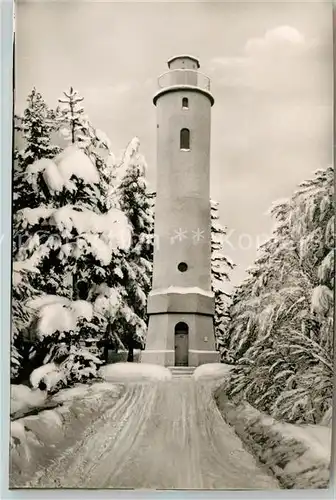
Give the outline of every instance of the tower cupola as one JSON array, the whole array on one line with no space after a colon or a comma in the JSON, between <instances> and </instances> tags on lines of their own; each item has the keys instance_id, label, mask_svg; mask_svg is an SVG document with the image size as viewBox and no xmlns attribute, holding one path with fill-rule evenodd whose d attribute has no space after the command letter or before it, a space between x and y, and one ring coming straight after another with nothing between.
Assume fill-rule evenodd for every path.
<instances>
[{"instance_id":1,"label":"tower cupola","mask_svg":"<svg viewBox=\"0 0 336 500\"><path fill-rule=\"evenodd\" d=\"M171 58L167 62L169 70L161 75L158 79L158 90L153 99L155 105L159 97L168 92L186 89L193 91L202 93L208 97L211 103L211 107L214 103L214 99L210 91L210 79L205 75L199 71L200 65L198 58L188 55L179 55Z\"/></svg>"}]
</instances>

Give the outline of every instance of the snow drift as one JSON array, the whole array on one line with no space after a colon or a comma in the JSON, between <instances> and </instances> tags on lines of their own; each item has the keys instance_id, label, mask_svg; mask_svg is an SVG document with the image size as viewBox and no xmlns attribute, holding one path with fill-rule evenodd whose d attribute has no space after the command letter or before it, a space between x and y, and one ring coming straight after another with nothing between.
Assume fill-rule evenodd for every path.
<instances>
[{"instance_id":1,"label":"snow drift","mask_svg":"<svg viewBox=\"0 0 336 500\"><path fill-rule=\"evenodd\" d=\"M111 382L131 382L154 381L166 381L171 379L172 377L170 370L162 366L149 364L133 363L115 363L110 365L104 366L99 370L99 376L105 380Z\"/></svg>"},{"instance_id":2,"label":"snow drift","mask_svg":"<svg viewBox=\"0 0 336 500\"><path fill-rule=\"evenodd\" d=\"M232 366L221 363L211 363L207 364L203 364L196 368L193 374L194 379L197 380L225 378L232 368Z\"/></svg>"},{"instance_id":3,"label":"snow drift","mask_svg":"<svg viewBox=\"0 0 336 500\"><path fill-rule=\"evenodd\" d=\"M42 391L38 389L33 390L27 386L23 385L18 385L12 384L10 388L11 395L10 406L10 410L11 414L15 413L21 410L25 410L34 407L43 405L45 401L47 396L46 391Z\"/></svg>"},{"instance_id":4,"label":"snow drift","mask_svg":"<svg viewBox=\"0 0 336 500\"><path fill-rule=\"evenodd\" d=\"M330 480L331 440L331 428L315 425L296 425L278 422L271 417L261 413L244 400L237 397L230 400L221 387L215 391L215 399L218 407L225 421L234 428L237 434L250 452L263 464L269 469L278 480L283 489L315 489L328 488Z\"/></svg>"},{"instance_id":5,"label":"snow drift","mask_svg":"<svg viewBox=\"0 0 336 500\"><path fill-rule=\"evenodd\" d=\"M112 407L123 394L123 386L104 382L97 382L91 385L81 383L72 388L62 390L48 400L59 405L55 409L42 411L36 415L29 415L11 422L10 447L10 488L21 487L39 470L44 471L52 461L68 448L73 445L90 426L103 415L105 411ZM11 390L13 395L18 396L22 399L27 396L28 391L23 390L21 385Z\"/></svg>"}]
</instances>

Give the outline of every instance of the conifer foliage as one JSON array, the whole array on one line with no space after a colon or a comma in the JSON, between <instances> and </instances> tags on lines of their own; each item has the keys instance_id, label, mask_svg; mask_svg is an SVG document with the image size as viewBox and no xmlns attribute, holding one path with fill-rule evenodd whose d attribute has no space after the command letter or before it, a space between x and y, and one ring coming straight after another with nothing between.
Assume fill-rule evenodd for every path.
<instances>
[{"instance_id":1,"label":"conifer foliage","mask_svg":"<svg viewBox=\"0 0 336 500\"><path fill-rule=\"evenodd\" d=\"M240 393L246 397L250 403L278 418L291 422L306 423L319 423L332 405L333 349L334 238L333 168L329 167L315 173L313 178L300 184L297 190L290 199L275 203L270 210L276 222L272 237L260 248L258 258L244 283L236 289L230 311L229 349L223 353L223 361L229 356L238 364L226 386L231 395Z\"/></svg>"},{"instance_id":2,"label":"conifer foliage","mask_svg":"<svg viewBox=\"0 0 336 500\"><path fill-rule=\"evenodd\" d=\"M133 324L128 326L123 335L129 352L128 360L133 362L133 348L144 346L147 327L147 317L146 313L147 297L150 290L151 282L153 251L153 233L154 221L151 196L149 192L146 177L147 166L144 158L139 149L140 145L138 138L134 138L127 147L120 166L120 181L118 188L120 207L123 212L128 218L132 231L131 245L124 257L122 265L123 285L125 300L133 319Z\"/></svg>"},{"instance_id":3,"label":"conifer foliage","mask_svg":"<svg viewBox=\"0 0 336 500\"><path fill-rule=\"evenodd\" d=\"M225 289L227 282L230 280L229 273L234 267L233 262L223 253L224 239L227 230L219 223L219 203L211 199L211 263L212 285L212 290L215 296L215 304L214 327L217 348L222 351L227 342L228 326L228 319L227 310L230 300L230 296Z\"/></svg>"},{"instance_id":4,"label":"conifer foliage","mask_svg":"<svg viewBox=\"0 0 336 500\"><path fill-rule=\"evenodd\" d=\"M150 258L150 245L146 246L146 232L151 230L151 212L146 202L145 162L139 151L139 142L124 160L124 178L117 179L118 167L105 134L94 127L84 113L83 100L75 90L71 89L61 101L62 106L54 113L48 111L39 94L37 102L48 118L53 117L53 122L39 129L45 136L52 130L61 131L65 148L46 146L33 155L26 153L31 145L26 139L26 149L17 156L19 166L23 165L23 159L27 160L19 175L14 175L13 192L17 192L24 183L31 195L15 206L14 215L15 246L14 244L12 377L25 378L31 369L44 364L59 367L53 381L57 384L66 384L95 377L102 360L89 351L88 345L92 344L118 348L128 346L127 341L131 336L143 344L145 332L145 303L151 269ZM31 138L35 123L26 121L25 137ZM50 138L40 143L50 145ZM24 345L30 345L29 353Z\"/></svg>"},{"instance_id":5,"label":"conifer foliage","mask_svg":"<svg viewBox=\"0 0 336 500\"><path fill-rule=\"evenodd\" d=\"M15 116L15 131L20 134L24 142L25 147L21 150L15 148L14 153L14 160L13 181L15 188L13 192L13 212L16 213L16 211L25 206L38 206L41 202L45 201L46 194L44 188L38 192L34 191L34 187L27 180L27 171L28 167L38 160L51 158L61 150L56 145L52 144L52 134L55 130L55 125L54 112L47 106L40 93L34 87L27 99L27 106L22 116Z\"/></svg>"},{"instance_id":6,"label":"conifer foliage","mask_svg":"<svg viewBox=\"0 0 336 500\"><path fill-rule=\"evenodd\" d=\"M64 96L59 99L59 107L57 111L57 119L59 123L60 131L66 141L67 140L73 144L82 142L86 142L87 136L87 125L88 119L84 112L84 108L81 103L82 103L84 99L72 86L68 92L63 92Z\"/></svg>"}]
</instances>

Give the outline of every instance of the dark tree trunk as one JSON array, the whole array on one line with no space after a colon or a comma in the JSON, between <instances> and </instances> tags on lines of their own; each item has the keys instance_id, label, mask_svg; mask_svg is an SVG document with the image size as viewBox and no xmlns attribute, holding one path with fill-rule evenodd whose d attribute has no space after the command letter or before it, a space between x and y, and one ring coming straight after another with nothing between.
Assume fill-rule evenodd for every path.
<instances>
[{"instance_id":1,"label":"dark tree trunk","mask_svg":"<svg viewBox=\"0 0 336 500\"><path fill-rule=\"evenodd\" d=\"M103 353L103 357L105 364L108 364L108 360L109 346L108 339L106 339L104 344Z\"/></svg>"},{"instance_id":2,"label":"dark tree trunk","mask_svg":"<svg viewBox=\"0 0 336 500\"><path fill-rule=\"evenodd\" d=\"M134 351L133 342L131 341L128 347L128 353L127 362L133 362L134 360Z\"/></svg>"},{"instance_id":3,"label":"dark tree trunk","mask_svg":"<svg viewBox=\"0 0 336 500\"><path fill-rule=\"evenodd\" d=\"M108 364L109 344L110 336L110 330L111 326L112 325L108 324L105 334L103 352L103 357L105 364Z\"/></svg>"}]
</instances>

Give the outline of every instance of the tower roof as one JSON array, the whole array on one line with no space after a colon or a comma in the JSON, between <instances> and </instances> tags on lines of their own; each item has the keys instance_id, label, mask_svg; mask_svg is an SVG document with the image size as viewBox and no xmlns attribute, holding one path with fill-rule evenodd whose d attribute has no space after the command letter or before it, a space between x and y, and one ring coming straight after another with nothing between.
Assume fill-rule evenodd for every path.
<instances>
[{"instance_id":1,"label":"tower roof","mask_svg":"<svg viewBox=\"0 0 336 500\"><path fill-rule=\"evenodd\" d=\"M170 66L170 64L174 61L178 59L182 59L184 58L189 59L197 63L197 68L200 68L200 65L199 61L196 57L189 55L185 54L181 54L183 55L178 55L171 57L167 62L169 68Z\"/></svg>"},{"instance_id":2,"label":"tower roof","mask_svg":"<svg viewBox=\"0 0 336 500\"><path fill-rule=\"evenodd\" d=\"M205 75L199 72L200 64L198 58L188 55L177 55L169 59L167 63L168 63L169 70L162 74L158 79L158 86L159 88L153 99L154 105L156 105L157 99L161 96L169 92L186 91L200 92L209 98L212 106L214 103L214 99L210 91L210 79Z\"/></svg>"}]
</instances>

